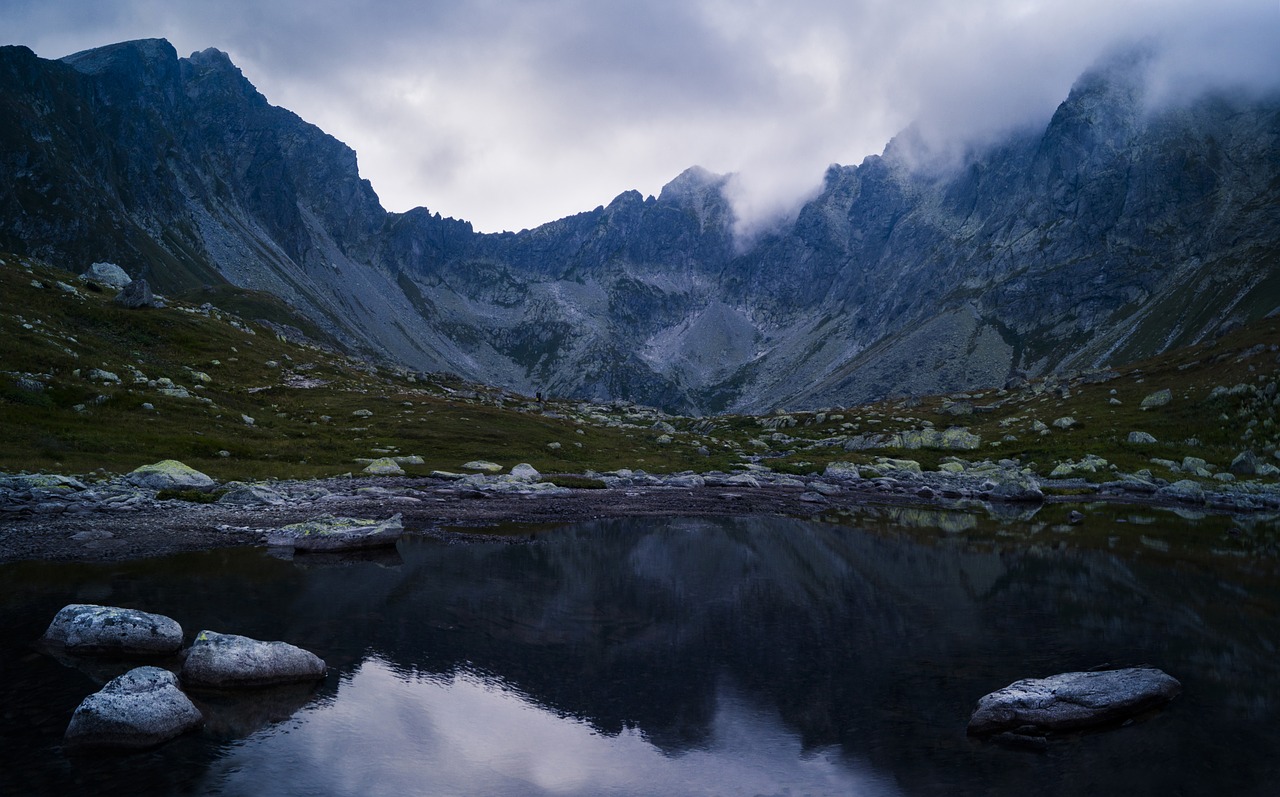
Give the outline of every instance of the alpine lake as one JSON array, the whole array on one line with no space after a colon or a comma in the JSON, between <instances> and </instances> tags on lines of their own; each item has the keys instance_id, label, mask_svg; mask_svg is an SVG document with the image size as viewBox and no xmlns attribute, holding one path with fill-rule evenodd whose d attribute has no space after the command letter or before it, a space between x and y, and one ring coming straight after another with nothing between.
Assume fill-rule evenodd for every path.
<instances>
[{"instance_id":1,"label":"alpine lake","mask_svg":"<svg viewBox=\"0 0 1280 797\"><path fill-rule=\"evenodd\" d=\"M110 564L17 563L0 566L0 795L847 795L1275 795L1280 791L1280 522L1271 517L1204 516L1157 508L1093 505L1080 525L1068 524L1063 506L1005 511L874 507L805 519L783 517L620 519L551 528L505 528L471 543L407 536L394 548L367 555L278 558L263 549L242 548ZM314 685L201 698L205 728L148 751L125 755L73 754L63 748L62 735L78 702L129 664L53 658L35 645L55 612L67 603L101 603L163 613L181 622L188 640L203 629L294 643L326 659L329 675ZM1015 749L965 735L977 699L1018 679L1103 666L1157 666L1182 681L1184 692L1167 707L1119 727L1054 737L1043 752Z\"/></svg>"}]
</instances>

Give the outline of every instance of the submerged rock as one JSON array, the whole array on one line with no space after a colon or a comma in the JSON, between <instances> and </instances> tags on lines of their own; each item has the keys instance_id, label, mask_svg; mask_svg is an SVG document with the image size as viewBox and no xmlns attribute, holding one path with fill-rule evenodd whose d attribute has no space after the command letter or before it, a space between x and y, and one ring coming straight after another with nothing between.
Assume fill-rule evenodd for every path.
<instances>
[{"instance_id":1,"label":"submerged rock","mask_svg":"<svg viewBox=\"0 0 1280 797\"><path fill-rule=\"evenodd\" d=\"M968 724L968 733L975 735L986 735L1005 731L1031 729L1040 734L1078 729L1120 721L1167 703L1181 692L1181 683L1157 668L1127 668L1118 670L1064 673L1041 679L1023 679L981 698Z\"/></svg>"},{"instance_id":2,"label":"submerged rock","mask_svg":"<svg viewBox=\"0 0 1280 797\"><path fill-rule=\"evenodd\" d=\"M189 489L208 490L217 484L211 477L176 460L164 460L154 464L141 466L127 475L126 480L133 485L158 490L180 490Z\"/></svg>"},{"instance_id":3,"label":"submerged rock","mask_svg":"<svg viewBox=\"0 0 1280 797\"><path fill-rule=\"evenodd\" d=\"M200 725L202 714L179 688L177 677L169 671L155 667L139 667L110 681L99 691L86 698L74 712L65 735L66 743L76 747L100 747L130 750L155 746L178 736Z\"/></svg>"},{"instance_id":4,"label":"submerged rock","mask_svg":"<svg viewBox=\"0 0 1280 797\"><path fill-rule=\"evenodd\" d=\"M298 551L339 551L373 547L394 545L403 533L402 515L398 513L384 520L377 520L326 515L312 520L286 526L268 532L268 545L272 547L290 547Z\"/></svg>"},{"instance_id":5,"label":"submerged rock","mask_svg":"<svg viewBox=\"0 0 1280 797\"><path fill-rule=\"evenodd\" d=\"M270 686L319 680L325 673L325 664L323 660L306 650L282 641L261 641L237 635L218 633L206 630L199 634L189 650L181 672L182 683L192 687L217 689Z\"/></svg>"},{"instance_id":6,"label":"submerged rock","mask_svg":"<svg viewBox=\"0 0 1280 797\"><path fill-rule=\"evenodd\" d=\"M124 656L147 655L159 656L176 654L182 645L183 632L179 624L167 616L130 609L88 604L73 604L65 607L57 613L44 635L45 641L65 648L66 652L76 655L105 655Z\"/></svg>"}]
</instances>

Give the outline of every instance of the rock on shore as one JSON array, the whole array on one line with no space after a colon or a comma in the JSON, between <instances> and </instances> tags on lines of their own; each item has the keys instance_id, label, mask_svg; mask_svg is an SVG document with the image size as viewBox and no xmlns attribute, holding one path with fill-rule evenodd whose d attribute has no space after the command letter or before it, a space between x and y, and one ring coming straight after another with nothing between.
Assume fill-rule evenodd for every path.
<instances>
[{"instance_id":1,"label":"rock on shore","mask_svg":"<svg viewBox=\"0 0 1280 797\"><path fill-rule=\"evenodd\" d=\"M273 547L292 548L296 551L325 552L352 550L365 548L394 545L404 532L400 513L384 520L338 517L328 515L300 523L292 524L271 531L268 535L268 546Z\"/></svg>"},{"instance_id":2,"label":"rock on shore","mask_svg":"<svg viewBox=\"0 0 1280 797\"><path fill-rule=\"evenodd\" d=\"M137 486L158 490L181 490L186 489L207 490L216 486L216 482L211 477L176 460L164 460L157 463L142 466L129 473L126 480Z\"/></svg>"}]
</instances>

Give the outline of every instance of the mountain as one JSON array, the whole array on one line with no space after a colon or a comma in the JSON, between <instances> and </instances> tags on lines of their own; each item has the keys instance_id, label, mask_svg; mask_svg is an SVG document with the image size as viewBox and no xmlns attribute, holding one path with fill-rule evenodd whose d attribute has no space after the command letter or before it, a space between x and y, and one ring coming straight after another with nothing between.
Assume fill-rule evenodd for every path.
<instances>
[{"instance_id":1,"label":"mountain","mask_svg":"<svg viewBox=\"0 0 1280 797\"><path fill-rule=\"evenodd\" d=\"M272 293L357 352L518 390L595 399L624 398L691 413L850 404L890 396L996 386L1017 378L1131 361L1210 338L1280 307L1280 98L1220 93L1162 109L1147 102L1142 53L1111 59L1082 76L1045 127L1021 130L945 161L927 157L910 129L858 166L831 166L819 194L785 224L745 245L736 239L726 177L690 168L652 198L628 191L602 207L519 233L477 234L469 224L421 209L388 214L358 170L354 151L286 110L269 105L222 52L210 49L182 59L163 39L121 43L48 62L22 47L0 47L0 180L0 247L82 271L95 261L111 260L173 295L226 284Z\"/></svg>"}]
</instances>

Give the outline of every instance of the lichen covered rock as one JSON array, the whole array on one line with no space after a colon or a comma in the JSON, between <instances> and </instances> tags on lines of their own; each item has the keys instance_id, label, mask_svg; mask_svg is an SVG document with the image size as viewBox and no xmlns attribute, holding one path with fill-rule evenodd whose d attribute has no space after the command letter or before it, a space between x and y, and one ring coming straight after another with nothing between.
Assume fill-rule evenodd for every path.
<instances>
[{"instance_id":1,"label":"lichen covered rock","mask_svg":"<svg viewBox=\"0 0 1280 797\"><path fill-rule=\"evenodd\" d=\"M155 746L178 736L198 726L202 721L202 714L179 688L177 677L169 671L155 667L139 667L110 681L99 691L86 698L74 712L65 734L66 743L74 747L113 748L131 750Z\"/></svg>"},{"instance_id":2,"label":"lichen covered rock","mask_svg":"<svg viewBox=\"0 0 1280 797\"><path fill-rule=\"evenodd\" d=\"M1165 406L1171 402L1173 397L1171 389L1164 389L1150 394L1143 399L1139 407L1143 410Z\"/></svg>"},{"instance_id":3,"label":"lichen covered rock","mask_svg":"<svg viewBox=\"0 0 1280 797\"><path fill-rule=\"evenodd\" d=\"M373 460L362 470L366 473L372 475L405 475L405 471L401 467L393 458L387 457L384 457Z\"/></svg>"},{"instance_id":4,"label":"lichen covered rock","mask_svg":"<svg viewBox=\"0 0 1280 797\"><path fill-rule=\"evenodd\" d=\"M222 634L205 630L198 635L189 650L181 672L181 681L189 687L219 689L269 686L318 680L325 675L325 664L323 660L306 650L282 641L262 641L231 634Z\"/></svg>"},{"instance_id":5,"label":"lichen covered rock","mask_svg":"<svg viewBox=\"0 0 1280 797\"><path fill-rule=\"evenodd\" d=\"M207 490L217 485L211 477L176 460L164 460L157 463L142 466L129 473L126 478L133 485L158 490L183 490L188 489Z\"/></svg>"},{"instance_id":6,"label":"lichen covered rock","mask_svg":"<svg viewBox=\"0 0 1280 797\"><path fill-rule=\"evenodd\" d=\"M290 547L298 551L338 551L394 545L403 533L402 516L398 513L386 519L378 520L324 515L309 521L285 526L268 533L268 545L272 547Z\"/></svg>"},{"instance_id":7,"label":"lichen covered rock","mask_svg":"<svg viewBox=\"0 0 1280 797\"><path fill-rule=\"evenodd\" d=\"M45 633L44 640L48 643L62 647L73 655L160 656L176 654L182 645L183 634L180 624L167 616L131 609L88 604L70 604L58 612Z\"/></svg>"}]
</instances>

